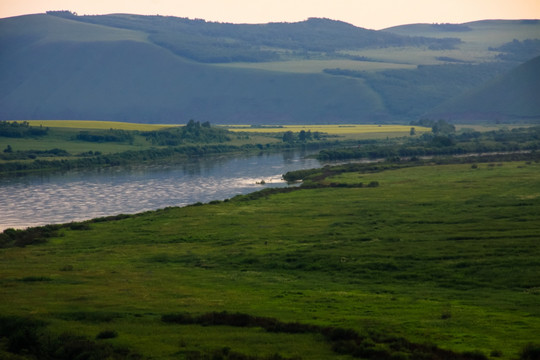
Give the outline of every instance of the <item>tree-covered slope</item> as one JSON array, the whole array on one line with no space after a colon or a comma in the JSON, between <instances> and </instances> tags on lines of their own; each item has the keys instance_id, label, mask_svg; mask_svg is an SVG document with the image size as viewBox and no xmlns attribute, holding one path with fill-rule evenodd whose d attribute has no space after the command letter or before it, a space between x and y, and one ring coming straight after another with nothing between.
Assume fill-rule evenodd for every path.
<instances>
[{"instance_id":1,"label":"tree-covered slope","mask_svg":"<svg viewBox=\"0 0 540 360\"><path fill-rule=\"evenodd\" d=\"M432 116L445 117L449 119L469 119L473 118L502 120L515 119L540 119L540 103L539 99L540 89L540 55L517 67L508 73L471 92L462 95L438 107L432 112Z\"/></svg>"},{"instance_id":2,"label":"tree-covered slope","mask_svg":"<svg viewBox=\"0 0 540 360\"><path fill-rule=\"evenodd\" d=\"M458 25L414 25L380 31L367 30L343 22L326 19L311 19L295 23L246 24L236 25L172 17L120 14L97 16L77 16L69 12L51 13L0 19L0 119L79 119L159 123L185 123L190 119L215 123L348 123L407 122L432 113L432 109L456 96L467 93L507 71L540 50L540 41L534 38L540 26L535 22L483 22ZM526 103L511 114L516 117L536 116L526 108L534 104ZM522 103L530 101L530 97L521 97Z\"/></svg>"},{"instance_id":3,"label":"tree-covered slope","mask_svg":"<svg viewBox=\"0 0 540 360\"><path fill-rule=\"evenodd\" d=\"M87 23L98 24L117 28L139 30L149 33L149 40L178 54L196 61L214 63L238 61L254 62L283 60L293 56L305 58L314 54L319 56L331 54L336 57L335 51L373 47L382 48L400 46L426 46L439 49L451 49L461 42L457 37L439 38L393 34L388 32L364 29L344 22L327 19L315 18L293 23L237 24L213 22L174 17L133 15L129 14L118 14L95 16L75 16L68 12L48 12L51 14Z\"/></svg>"},{"instance_id":4,"label":"tree-covered slope","mask_svg":"<svg viewBox=\"0 0 540 360\"><path fill-rule=\"evenodd\" d=\"M98 35L88 41L76 41L77 36L62 35L59 39L34 39L45 29L52 27L75 26L73 21L45 15L20 18L25 22L37 19L32 32L26 28L23 39L5 35L1 41L9 44L2 53L0 63L0 119L82 119L123 120L151 122L186 122L191 118L216 123L237 122L248 123L271 122L295 122L358 121L382 110L378 96L361 81L354 79L338 79L322 74L285 74L251 70L222 68L188 61L165 49L136 36L138 32L127 32L127 39L111 38L118 29L112 29L112 35L103 39ZM84 27L100 30L104 27L79 23Z\"/></svg>"}]
</instances>

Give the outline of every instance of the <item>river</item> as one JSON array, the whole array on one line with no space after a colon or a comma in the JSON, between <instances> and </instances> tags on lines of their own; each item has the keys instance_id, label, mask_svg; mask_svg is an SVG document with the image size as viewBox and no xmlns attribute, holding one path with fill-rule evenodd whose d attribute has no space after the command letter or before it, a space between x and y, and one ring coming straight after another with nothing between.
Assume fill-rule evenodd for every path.
<instances>
[{"instance_id":1,"label":"river","mask_svg":"<svg viewBox=\"0 0 540 360\"><path fill-rule=\"evenodd\" d=\"M130 214L172 206L184 206L193 203L227 199L239 194L244 194L268 187L288 186L281 178L282 174L294 170L318 167L322 165L317 159L306 158L307 152L292 151L288 152L247 156L225 156L195 159L181 164L137 166L93 169L60 173L44 173L28 175L21 177L0 178L0 231L9 228L22 228L47 224L86 220L98 217L120 214ZM264 179L265 185L256 184Z\"/></svg>"}]
</instances>

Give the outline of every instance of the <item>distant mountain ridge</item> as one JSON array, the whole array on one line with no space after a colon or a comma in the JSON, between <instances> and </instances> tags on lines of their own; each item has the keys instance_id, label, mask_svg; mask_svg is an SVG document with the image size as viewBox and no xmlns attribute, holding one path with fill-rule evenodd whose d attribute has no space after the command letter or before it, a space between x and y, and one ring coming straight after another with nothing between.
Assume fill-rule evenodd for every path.
<instances>
[{"instance_id":1,"label":"distant mountain ridge","mask_svg":"<svg viewBox=\"0 0 540 360\"><path fill-rule=\"evenodd\" d=\"M427 46L440 49L450 49L461 42L458 38L445 38L441 39L418 36L397 35L389 32L370 30L354 26L345 22L321 18L310 18L304 21L291 23L237 24L213 22L166 16L161 16L118 14L94 16L73 16L70 12L48 12L54 15L78 21L111 27L142 31L149 33L149 40L172 51L177 54L200 62L261 61L273 61L287 58L287 54L284 50L303 54L307 52L334 52L345 49L358 49L373 46L380 47L403 46Z\"/></svg>"},{"instance_id":2,"label":"distant mountain ridge","mask_svg":"<svg viewBox=\"0 0 540 360\"><path fill-rule=\"evenodd\" d=\"M527 54L535 54L540 32L540 24L515 22L427 27L427 32L414 25L386 31L367 30L339 21L312 18L298 23L275 23L255 25L234 25L171 17L120 14L97 16L76 16L68 11L0 19L0 119L75 119L125 121L155 123L185 123L190 119L215 123L275 124L284 123L404 123L430 114L453 96L469 92L518 65L512 52L518 51L526 45ZM514 111L513 119L534 117L535 111ZM447 108L445 114L452 118L452 111ZM495 40L491 34L499 31ZM510 52L506 58L498 55Z\"/></svg>"}]
</instances>

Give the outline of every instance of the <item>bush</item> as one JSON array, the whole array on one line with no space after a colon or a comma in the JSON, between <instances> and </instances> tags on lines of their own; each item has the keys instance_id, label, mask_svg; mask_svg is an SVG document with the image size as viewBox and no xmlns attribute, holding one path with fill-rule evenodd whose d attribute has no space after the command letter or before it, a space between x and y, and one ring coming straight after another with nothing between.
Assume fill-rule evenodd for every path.
<instances>
[{"instance_id":1,"label":"bush","mask_svg":"<svg viewBox=\"0 0 540 360\"><path fill-rule=\"evenodd\" d=\"M112 330L106 330L102 331L96 335L96 339L100 340L101 339L108 339L115 338L119 335L118 334L116 331Z\"/></svg>"},{"instance_id":2,"label":"bush","mask_svg":"<svg viewBox=\"0 0 540 360\"><path fill-rule=\"evenodd\" d=\"M540 360L540 345L538 344L537 344L530 343L525 346L521 352L519 360Z\"/></svg>"},{"instance_id":3,"label":"bush","mask_svg":"<svg viewBox=\"0 0 540 360\"><path fill-rule=\"evenodd\" d=\"M61 225L45 225L47 226L34 227L23 230L18 230L10 228L5 230L0 235L0 247L9 247L11 246L24 247L28 245L38 244L46 242L48 238L58 235L58 231L61 227Z\"/></svg>"}]
</instances>

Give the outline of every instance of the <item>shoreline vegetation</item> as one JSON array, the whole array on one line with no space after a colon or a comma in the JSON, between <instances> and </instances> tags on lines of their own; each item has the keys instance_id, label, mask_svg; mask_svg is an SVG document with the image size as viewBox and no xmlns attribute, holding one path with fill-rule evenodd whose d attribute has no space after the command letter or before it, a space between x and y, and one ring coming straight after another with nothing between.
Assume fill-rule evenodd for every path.
<instances>
[{"instance_id":1,"label":"shoreline vegetation","mask_svg":"<svg viewBox=\"0 0 540 360\"><path fill-rule=\"evenodd\" d=\"M0 235L6 271L0 280L7 297L24 292L46 291L51 293L36 304L32 296L16 306L3 302L0 332L8 347L0 347L0 353L39 356L103 356L124 359L152 357L198 359L304 359L321 358L352 359L534 359L540 348L533 338L540 325L536 304L538 293L537 271L538 197L538 152L494 156L347 164L284 173L286 181L303 181L300 187L270 188L225 200L129 215L119 215L77 222L18 230L8 229ZM135 296L133 305L126 308L118 293L98 286L105 280L114 289L124 288ZM169 296L170 281L182 283L180 293L192 294L179 302ZM97 300L72 301L65 292L72 288L80 295L91 290ZM47 253L49 262L29 267L23 264ZM114 255L91 255L110 248L123 253L121 264ZM137 346L143 332L154 345ZM31 316L22 316L21 309L42 308ZM223 295L218 304L211 303L216 291ZM155 271L150 285L142 274ZM235 230L234 223L245 223L246 231ZM142 282L150 298L140 297ZM149 326L157 333L153 336L140 328ZM413 189L417 191L415 199L405 195ZM269 343L255 346L261 336ZM325 210L313 206L324 201ZM255 220L260 216L266 219L263 224ZM245 302L236 297L241 293L246 297ZM106 271L95 273L97 265Z\"/></svg>"},{"instance_id":2,"label":"shoreline vegetation","mask_svg":"<svg viewBox=\"0 0 540 360\"><path fill-rule=\"evenodd\" d=\"M372 163L350 163L289 172L282 177L289 182L301 182L300 186L267 189L229 199L128 215L122 214L85 221L48 225L20 230L8 229L0 234L0 255L3 260L3 272L0 276L0 356L17 359L45 357L57 359L86 358L142 359L151 358L278 360L323 359L407 359L526 360L539 358L540 346L535 335L540 331L538 241L540 219L538 127L506 129L477 133L470 130L458 132L449 124L436 122L429 133L373 141L360 140L353 146L320 151L318 155L348 161L384 154L384 160ZM480 149L509 152L478 156L451 156ZM160 133L149 136L157 142L177 139ZM433 150L441 155L424 158ZM211 136L230 135L220 130ZM289 138L280 132L282 144ZM292 146L300 135L293 133Z\"/></svg>"},{"instance_id":3,"label":"shoreline vegetation","mask_svg":"<svg viewBox=\"0 0 540 360\"><path fill-rule=\"evenodd\" d=\"M456 131L455 126L442 121L421 120L408 126L376 126L354 125L319 126L216 126L191 120L185 126L173 127L165 126L159 129L142 131L111 128L103 128L104 124L95 121L94 128L79 128L80 121L63 128L53 128L42 126L46 121L0 122L0 176L23 174L27 172L76 169L105 166L116 166L154 162L176 162L199 156L299 149L320 150L317 159L325 161L360 159L393 159L429 156L448 156L481 153L532 151L539 149L538 139L540 127L505 128L481 132L469 127ZM126 128L133 128L138 124L125 124Z\"/></svg>"},{"instance_id":4,"label":"shoreline vegetation","mask_svg":"<svg viewBox=\"0 0 540 360\"><path fill-rule=\"evenodd\" d=\"M251 153L265 151L270 152L297 149L315 150L330 147L355 145L357 137L372 136L377 131L380 136L390 137L401 136L408 133L409 126L376 126L352 125L346 128L346 135L340 126L283 126L275 127L255 126L247 128L240 126L216 126L191 120L184 126L162 126L158 128L154 125L105 122L91 122L84 124L80 121L51 121L51 128L46 121L0 122L0 176L29 172L55 170L66 170L105 166L117 166L153 162L180 162L193 157L223 154ZM327 130L331 133L311 129L310 128ZM419 132L427 131L427 128L419 128Z\"/></svg>"}]
</instances>

